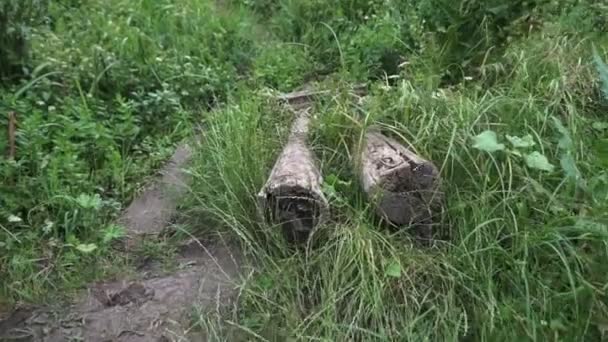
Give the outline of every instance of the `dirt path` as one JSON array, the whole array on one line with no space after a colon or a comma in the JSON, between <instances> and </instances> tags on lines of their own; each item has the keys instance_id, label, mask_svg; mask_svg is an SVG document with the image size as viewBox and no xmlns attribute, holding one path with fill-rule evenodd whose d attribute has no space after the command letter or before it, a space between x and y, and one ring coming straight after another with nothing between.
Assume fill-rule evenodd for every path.
<instances>
[{"instance_id":1,"label":"dirt path","mask_svg":"<svg viewBox=\"0 0 608 342\"><path fill-rule=\"evenodd\" d=\"M169 161L161 171L161 176L159 180L147 188L139 197L135 198L123 213L119 221L126 229L130 239L138 240L146 235L157 235L163 231L170 222L175 212L176 206L176 199L183 195L187 190L188 177L183 168L190 159L192 151L190 146L185 144L178 147Z\"/></svg>"},{"instance_id":2,"label":"dirt path","mask_svg":"<svg viewBox=\"0 0 608 342\"><path fill-rule=\"evenodd\" d=\"M203 242L194 239L188 243L181 246L178 255L178 271L171 274L164 274L153 266L147 266L139 270L135 277L91 285L83 296L74 302L63 306L39 308L31 310L18 310L0 323L0 341L105 341L178 341L199 340L191 337L189 316L195 308L205 310L218 311L230 303L235 293L235 283L240 273L242 256L223 241ZM187 190L188 177L183 168L191 158L191 146L183 145L177 148L172 158L161 171L161 177L132 202L119 220L127 229L127 250L141 241L144 236L156 236L167 228L175 214L177 201Z\"/></svg>"}]
</instances>

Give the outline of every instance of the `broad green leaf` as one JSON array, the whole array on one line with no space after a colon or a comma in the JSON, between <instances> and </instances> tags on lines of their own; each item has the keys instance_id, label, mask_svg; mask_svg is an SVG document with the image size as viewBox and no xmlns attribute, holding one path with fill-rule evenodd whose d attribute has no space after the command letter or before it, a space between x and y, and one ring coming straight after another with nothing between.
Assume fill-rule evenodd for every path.
<instances>
[{"instance_id":1,"label":"broad green leaf","mask_svg":"<svg viewBox=\"0 0 608 342\"><path fill-rule=\"evenodd\" d=\"M594 61L599 74L599 79L601 80L602 88L602 93L603 91L605 97L608 98L608 67L603 61L595 47L593 49Z\"/></svg>"},{"instance_id":2,"label":"broad green leaf","mask_svg":"<svg viewBox=\"0 0 608 342\"><path fill-rule=\"evenodd\" d=\"M560 140L559 138L558 146L560 149L569 150L573 147L573 142L570 136L570 134L568 130L562 123L560 119L554 116L550 117L552 118L554 125L558 131L561 135Z\"/></svg>"},{"instance_id":3,"label":"broad green leaf","mask_svg":"<svg viewBox=\"0 0 608 342\"><path fill-rule=\"evenodd\" d=\"M566 174L567 177L576 180L580 179L581 175L581 174L579 170L576 165L576 163L573 157L569 154L563 154L560 160L560 164L562 168Z\"/></svg>"},{"instance_id":4,"label":"broad green leaf","mask_svg":"<svg viewBox=\"0 0 608 342\"><path fill-rule=\"evenodd\" d=\"M82 208L87 209L98 209L100 208L102 204L102 200L98 193L93 195L93 196L86 194L80 194L76 199L76 201Z\"/></svg>"},{"instance_id":5,"label":"broad green leaf","mask_svg":"<svg viewBox=\"0 0 608 342\"><path fill-rule=\"evenodd\" d=\"M551 116L552 122L553 120L554 125L558 131L561 135L569 135L569 131L567 129L563 124L560 119L554 116Z\"/></svg>"},{"instance_id":6,"label":"broad green leaf","mask_svg":"<svg viewBox=\"0 0 608 342\"><path fill-rule=\"evenodd\" d=\"M488 152L494 152L506 149L505 148L505 145L497 142L497 136L495 132L490 130L486 130L473 138L474 142L473 147L480 150Z\"/></svg>"},{"instance_id":7,"label":"broad green leaf","mask_svg":"<svg viewBox=\"0 0 608 342\"><path fill-rule=\"evenodd\" d=\"M535 143L532 136L528 134L529 135L527 135L523 137L513 136L507 135L506 137L513 146L513 147L518 148L522 148L531 147L535 145Z\"/></svg>"},{"instance_id":8,"label":"broad green leaf","mask_svg":"<svg viewBox=\"0 0 608 342\"><path fill-rule=\"evenodd\" d=\"M385 275L392 277L397 278L401 277L401 265L396 261L392 261L387 267L385 271Z\"/></svg>"},{"instance_id":9,"label":"broad green leaf","mask_svg":"<svg viewBox=\"0 0 608 342\"><path fill-rule=\"evenodd\" d=\"M76 247L77 250L83 253L87 254L92 252L97 249L97 245L92 243L88 244L78 244Z\"/></svg>"},{"instance_id":10,"label":"broad green leaf","mask_svg":"<svg viewBox=\"0 0 608 342\"><path fill-rule=\"evenodd\" d=\"M346 202L339 190L341 186L348 186L352 183L349 181L347 182L340 179L335 174L331 174L326 177L322 186L322 190L328 199L334 203L334 205L341 206L345 204Z\"/></svg>"},{"instance_id":11,"label":"broad green leaf","mask_svg":"<svg viewBox=\"0 0 608 342\"><path fill-rule=\"evenodd\" d=\"M566 150L571 150L573 143L569 136L563 136L559 139L558 143L558 147L561 149Z\"/></svg>"},{"instance_id":12,"label":"broad green leaf","mask_svg":"<svg viewBox=\"0 0 608 342\"><path fill-rule=\"evenodd\" d=\"M567 329L560 319L552 319L549 324L549 328L555 331L555 330L560 331L567 331Z\"/></svg>"},{"instance_id":13,"label":"broad green leaf","mask_svg":"<svg viewBox=\"0 0 608 342\"><path fill-rule=\"evenodd\" d=\"M544 155L537 151L535 151L525 156L525 160L528 167L544 171L550 172L554 171L554 165L552 165Z\"/></svg>"},{"instance_id":14,"label":"broad green leaf","mask_svg":"<svg viewBox=\"0 0 608 342\"><path fill-rule=\"evenodd\" d=\"M607 226L601 222L595 221L588 218L582 217L578 218L574 225L574 229L575 229L581 232L588 233L594 233L600 235L605 235L608 233L606 230Z\"/></svg>"},{"instance_id":15,"label":"broad green leaf","mask_svg":"<svg viewBox=\"0 0 608 342\"><path fill-rule=\"evenodd\" d=\"M326 175L324 178L325 182L329 184L334 184L338 182L339 181L339 177L332 173L333 174Z\"/></svg>"},{"instance_id":16,"label":"broad green leaf","mask_svg":"<svg viewBox=\"0 0 608 342\"><path fill-rule=\"evenodd\" d=\"M608 203L608 174L604 173L600 174L595 176L589 181L589 185L591 195L593 199L596 203Z\"/></svg>"},{"instance_id":17,"label":"broad green leaf","mask_svg":"<svg viewBox=\"0 0 608 342\"><path fill-rule=\"evenodd\" d=\"M114 224L112 224L105 229L103 233L103 238L102 238L104 243L107 243L115 239L120 238L125 235L124 234L124 230L121 226Z\"/></svg>"},{"instance_id":18,"label":"broad green leaf","mask_svg":"<svg viewBox=\"0 0 608 342\"><path fill-rule=\"evenodd\" d=\"M323 187L322 190L325 195L329 198L337 198L338 196L337 192L335 188L332 184L326 182L321 186Z\"/></svg>"},{"instance_id":19,"label":"broad green leaf","mask_svg":"<svg viewBox=\"0 0 608 342\"><path fill-rule=\"evenodd\" d=\"M569 226L565 226L557 228L560 232L568 233L566 234L573 233L591 235L595 235L604 239L608 238L608 234L607 225L603 223L588 217L578 217L573 225Z\"/></svg>"},{"instance_id":20,"label":"broad green leaf","mask_svg":"<svg viewBox=\"0 0 608 342\"><path fill-rule=\"evenodd\" d=\"M608 122L595 122L592 124L592 128L599 131L603 131L607 129L608 129Z\"/></svg>"},{"instance_id":21,"label":"broad green leaf","mask_svg":"<svg viewBox=\"0 0 608 342\"><path fill-rule=\"evenodd\" d=\"M495 7L489 8L488 7L487 11L495 15L499 16L503 14L504 13L508 13L508 12L510 9L509 5L508 4L503 4Z\"/></svg>"}]
</instances>

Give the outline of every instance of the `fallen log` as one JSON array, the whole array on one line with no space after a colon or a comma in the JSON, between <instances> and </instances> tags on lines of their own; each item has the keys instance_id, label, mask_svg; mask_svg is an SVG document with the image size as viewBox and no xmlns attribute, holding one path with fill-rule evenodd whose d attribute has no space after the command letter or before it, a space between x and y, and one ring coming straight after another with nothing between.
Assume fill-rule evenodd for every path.
<instances>
[{"instance_id":1,"label":"fallen log","mask_svg":"<svg viewBox=\"0 0 608 342\"><path fill-rule=\"evenodd\" d=\"M306 109L306 108L310 107L311 102L317 97L329 95L332 93L330 90L315 90L306 87L302 90L284 94L280 94L277 98L278 100L286 103L294 110ZM359 98L367 94L367 84L357 84L351 87L350 95L354 97Z\"/></svg>"},{"instance_id":2,"label":"fallen log","mask_svg":"<svg viewBox=\"0 0 608 342\"><path fill-rule=\"evenodd\" d=\"M433 163L419 156L395 140L384 135L377 130L372 129L365 134L358 167L363 189L374 207L378 215L391 224L397 226L411 225L419 237L425 239L430 239L433 234L433 223L438 218L443 206L443 194L440 190L439 172Z\"/></svg>"},{"instance_id":3,"label":"fallen log","mask_svg":"<svg viewBox=\"0 0 608 342\"><path fill-rule=\"evenodd\" d=\"M322 177L312 153L307 144L307 138L310 122L309 107L295 111L296 117L291 129L289 139L277 160L265 185L258 194L259 206L262 212L262 217L267 223L280 225L285 239L292 243L299 243L306 242L314 229L325 220L329 209L328 203L321 190Z\"/></svg>"}]
</instances>

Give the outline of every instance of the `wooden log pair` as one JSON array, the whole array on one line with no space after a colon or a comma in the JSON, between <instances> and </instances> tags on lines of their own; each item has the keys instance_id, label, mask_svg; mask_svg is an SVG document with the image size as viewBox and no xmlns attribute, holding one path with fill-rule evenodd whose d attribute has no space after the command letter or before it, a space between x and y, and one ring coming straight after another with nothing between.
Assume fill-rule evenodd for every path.
<instances>
[{"instance_id":1,"label":"wooden log pair","mask_svg":"<svg viewBox=\"0 0 608 342\"><path fill-rule=\"evenodd\" d=\"M379 216L392 225L401 226L414 226L419 237L429 239L433 232L432 225L435 218L441 210L443 197L440 191L439 173L433 163L419 156L395 140L384 135L380 131L372 129L365 134L363 143L360 149L359 158L355 163L364 190ZM294 108L295 118L288 141L278 158L265 185L258 194L259 203L263 217L267 222L281 226L285 238L290 242L300 243L307 241L312 231L329 217L329 205L322 191L322 177L312 152L307 143L310 120L310 113L311 92L304 91L285 95L281 98Z\"/></svg>"}]
</instances>

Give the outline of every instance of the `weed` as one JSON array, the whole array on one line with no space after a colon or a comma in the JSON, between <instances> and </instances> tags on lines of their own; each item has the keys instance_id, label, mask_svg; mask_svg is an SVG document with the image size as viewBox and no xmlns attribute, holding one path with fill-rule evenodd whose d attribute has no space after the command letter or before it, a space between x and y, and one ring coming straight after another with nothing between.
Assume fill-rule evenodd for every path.
<instances>
[{"instance_id":1,"label":"weed","mask_svg":"<svg viewBox=\"0 0 608 342\"><path fill-rule=\"evenodd\" d=\"M48 0L28 0L24 1L6 0L0 6L0 82L9 81L28 72L29 60L30 54L29 43L30 29L43 19L48 5Z\"/></svg>"},{"instance_id":2,"label":"weed","mask_svg":"<svg viewBox=\"0 0 608 342\"><path fill-rule=\"evenodd\" d=\"M8 113L14 113L10 123L17 129L13 136L0 134L2 153L15 145L14 155L0 159L0 246L0 296L13 300L33 300L45 296L51 287L77 286L96 276L95 272L80 272L97 258L107 259L114 233L112 222L153 171L170 155L175 144L191 135L193 124L200 120L203 111L226 99L228 94L248 71L254 48L247 21L235 16L222 15L208 2L191 1L174 7L169 0L160 3L114 0L81 6L79 2L10 1L0 6L0 15L10 20L0 20L0 65L12 68L18 64L28 72L0 74L11 78L0 90L0 122L5 125ZM79 199L93 198L99 201L99 208L82 208ZM19 24L28 32L14 31ZM22 44L15 46L4 38ZM19 222L7 218L20 218Z\"/></svg>"}]
</instances>

